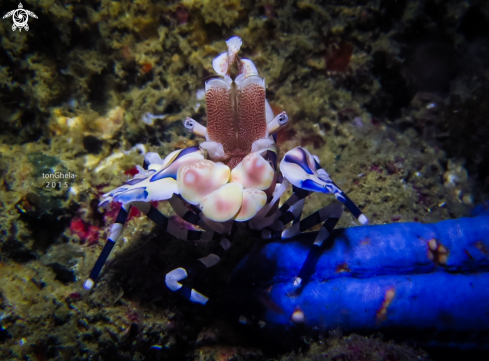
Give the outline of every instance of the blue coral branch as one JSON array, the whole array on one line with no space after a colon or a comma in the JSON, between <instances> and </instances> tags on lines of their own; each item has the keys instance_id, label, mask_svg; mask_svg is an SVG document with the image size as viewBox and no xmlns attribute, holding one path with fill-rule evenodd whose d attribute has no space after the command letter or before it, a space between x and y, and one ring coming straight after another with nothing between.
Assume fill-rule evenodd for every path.
<instances>
[{"instance_id":1,"label":"blue coral branch","mask_svg":"<svg viewBox=\"0 0 489 361\"><path fill-rule=\"evenodd\" d=\"M271 243L257 248L240 263L232 275L230 297L241 311L251 317L263 320L269 327L277 329L293 329L299 324L325 331L339 328L345 332L364 331L406 332L417 339L428 343L472 347L488 347L489 319L489 214L477 217L443 221L434 224L404 223L358 227L336 230L324 245L314 273L306 284L299 289L293 283L302 266L315 235L304 234L287 243Z\"/></svg>"}]
</instances>

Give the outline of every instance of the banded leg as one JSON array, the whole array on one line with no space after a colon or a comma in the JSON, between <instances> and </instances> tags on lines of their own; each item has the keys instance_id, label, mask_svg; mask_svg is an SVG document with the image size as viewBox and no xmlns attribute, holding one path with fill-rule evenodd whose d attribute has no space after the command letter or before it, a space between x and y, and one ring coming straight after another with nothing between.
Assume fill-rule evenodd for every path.
<instances>
[{"instance_id":1,"label":"banded leg","mask_svg":"<svg viewBox=\"0 0 489 361\"><path fill-rule=\"evenodd\" d=\"M112 250L116 242L120 236L132 206L132 203L122 204L115 222L111 228L111 232L102 251L97 260L88 278L83 285L84 289L89 290L93 288L96 280L100 274L102 269ZM147 170L151 161L159 162L162 159L155 153L149 153L146 154L143 164L143 169Z\"/></svg>"},{"instance_id":2,"label":"banded leg","mask_svg":"<svg viewBox=\"0 0 489 361\"><path fill-rule=\"evenodd\" d=\"M203 229L206 229L206 225L200 217L200 209L194 206L192 209L187 208L182 199L179 195L174 194L169 200L170 205L178 216L184 220Z\"/></svg>"},{"instance_id":3,"label":"banded leg","mask_svg":"<svg viewBox=\"0 0 489 361\"><path fill-rule=\"evenodd\" d=\"M252 230L252 234L263 239L282 240L291 238L331 218L334 218L334 215L338 215L338 220L343 212L342 206L337 203L330 204L313 213L301 221L300 218L303 206L303 198L288 209L277 221L282 225L282 229L284 229L286 224L293 222L292 226L282 231L274 231L268 228L261 230ZM337 220L335 224L339 221Z\"/></svg>"},{"instance_id":4,"label":"banded leg","mask_svg":"<svg viewBox=\"0 0 489 361\"><path fill-rule=\"evenodd\" d=\"M149 204L141 202L141 204L135 204L139 210L145 214L158 225L177 238L185 240L204 240L208 241L212 240L219 241L218 245L214 247L209 255L189 263L182 267L177 268L167 274L165 278L165 282L168 288L193 302L204 304L208 303L208 298L203 294L192 288L182 285L180 281L190 276L191 277L202 274L206 269L211 267L218 263L225 252L231 245L230 241L216 232L194 231L181 229L155 208ZM193 216L186 218L199 222Z\"/></svg>"},{"instance_id":5,"label":"banded leg","mask_svg":"<svg viewBox=\"0 0 489 361\"><path fill-rule=\"evenodd\" d=\"M298 275L297 276L294 281L294 286L300 286L305 279L307 281L314 272L315 267L320 255L320 249L326 239L328 239L331 233L340 219L343 212L343 208L339 203L334 203L320 209L304 219L295 223L289 228L281 232L272 232L269 230L263 230L261 234L263 238L280 239L287 239L295 236L309 229L322 222L324 222L318 233ZM294 211L292 206L290 212Z\"/></svg>"},{"instance_id":6,"label":"banded leg","mask_svg":"<svg viewBox=\"0 0 489 361\"><path fill-rule=\"evenodd\" d=\"M230 242L227 238L222 238L218 245L207 256L191 262L181 267L175 269L168 273L165 278L166 287L188 300L205 305L209 300L209 298L193 288L184 285L180 282L188 277L192 278L201 274L219 262L221 257L230 246Z\"/></svg>"},{"instance_id":7,"label":"banded leg","mask_svg":"<svg viewBox=\"0 0 489 361\"><path fill-rule=\"evenodd\" d=\"M305 201L305 199L303 199L298 202L297 202L295 206L297 215L293 220L293 225L297 224L301 219Z\"/></svg>"},{"instance_id":8,"label":"banded leg","mask_svg":"<svg viewBox=\"0 0 489 361\"><path fill-rule=\"evenodd\" d=\"M300 286L304 280L307 282L314 272L318 259L319 259L321 247L326 239L328 240L333 230L341 217L343 210L339 204L332 204L315 213L318 215L312 215L303 220L304 224L304 228L309 226L308 222L313 224L318 218L322 220L326 218L311 247L298 275L297 276L294 281L294 286ZM315 216L313 218L309 219L311 216Z\"/></svg>"},{"instance_id":9,"label":"banded leg","mask_svg":"<svg viewBox=\"0 0 489 361\"><path fill-rule=\"evenodd\" d=\"M290 222L298 223L294 220L300 219L302 212L305 198L311 194L312 192L293 186L293 193L285 203L280 207L278 220L281 222L282 229L287 224Z\"/></svg>"},{"instance_id":10,"label":"banded leg","mask_svg":"<svg viewBox=\"0 0 489 361\"><path fill-rule=\"evenodd\" d=\"M170 234L176 238L183 240L187 240L191 241L200 240L209 241L217 237L221 238L219 234L215 232L200 231L183 229L173 222L156 208L150 204L145 202L133 202L132 204L135 206L144 214L157 225Z\"/></svg>"},{"instance_id":11,"label":"banded leg","mask_svg":"<svg viewBox=\"0 0 489 361\"><path fill-rule=\"evenodd\" d=\"M342 206L337 203L333 203L318 210L299 222L294 224L290 227L282 232L281 239L287 239L295 236L331 218L337 218L337 222L341 216L343 212Z\"/></svg>"},{"instance_id":12,"label":"banded leg","mask_svg":"<svg viewBox=\"0 0 489 361\"><path fill-rule=\"evenodd\" d=\"M92 288L113 248L116 242L119 238L121 234L129 213L131 206L135 206L139 210L155 223L176 238L184 240L201 240L210 241L211 239L220 238L219 234L215 232L209 232L189 230L182 229L169 219L157 209L150 204L145 202L136 201L122 205L116 220L111 229L111 233L88 278L84 284L84 289L89 290Z\"/></svg>"},{"instance_id":13,"label":"banded leg","mask_svg":"<svg viewBox=\"0 0 489 361\"><path fill-rule=\"evenodd\" d=\"M94 285L96 280L100 274L102 269L114 246L121 234L131 208L131 203L125 204L127 205L122 205L115 222L112 226L110 234L101 253L98 258L88 278L85 282L83 286L86 290L92 289Z\"/></svg>"},{"instance_id":14,"label":"banded leg","mask_svg":"<svg viewBox=\"0 0 489 361\"><path fill-rule=\"evenodd\" d=\"M305 197L313 193L293 186L293 193L281 207L273 214L266 218L273 219L273 222L269 222L262 224L262 227L256 227L257 224L250 225L249 231L256 237L264 239L281 239L281 233L285 226L287 224L294 221L294 225L300 218L302 213Z\"/></svg>"},{"instance_id":15,"label":"banded leg","mask_svg":"<svg viewBox=\"0 0 489 361\"><path fill-rule=\"evenodd\" d=\"M290 183L285 177L283 182L275 194L273 199L263 213L263 208L256 217L249 222L249 225L252 230L260 230L269 227L274 230L282 230L284 225L293 220L297 214L294 215L290 214L289 217L292 215L293 218L285 222L281 221L277 223L277 218L281 217L293 206L298 202L308 196L311 192L293 186L293 193L283 205L275 212L268 217L264 217L271 208L272 204L277 201L284 192ZM263 217L259 217L261 214Z\"/></svg>"},{"instance_id":16,"label":"banded leg","mask_svg":"<svg viewBox=\"0 0 489 361\"><path fill-rule=\"evenodd\" d=\"M311 194L313 193L310 191L305 190L295 186L293 186L293 192L292 194L287 200L280 208L279 210L281 216L286 213L289 209L291 207L299 201L305 198Z\"/></svg>"}]
</instances>

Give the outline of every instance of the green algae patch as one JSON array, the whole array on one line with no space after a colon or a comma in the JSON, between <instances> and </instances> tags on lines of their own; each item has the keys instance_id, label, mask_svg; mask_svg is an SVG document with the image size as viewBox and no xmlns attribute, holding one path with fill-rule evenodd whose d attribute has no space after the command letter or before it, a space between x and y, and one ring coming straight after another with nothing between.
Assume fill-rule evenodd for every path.
<instances>
[{"instance_id":1,"label":"green algae patch","mask_svg":"<svg viewBox=\"0 0 489 361\"><path fill-rule=\"evenodd\" d=\"M200 9L200 13L203 17L206 24L213 23L219 26L223 25L227 27L233 26L240 15L240 11L244 10L244 8L241 1L235 0L227 0L219 2L216 2L208 0L196 0L198 1L189 0L183 2L189 9Z\"/></svg>"},{"instance_id":2,"label":"green algae patch","mask_svg":"<svg viewBox=\"0 0 489 361\"><path fill-rule=\"evenodd\" d=\"M28 155L29 162L33 165L33 170L36 177L42 177L42 174L49 174L54 173L54 167L60 163L59 159L55 157L43 154L36 153L32 153Z\"/></svg>"}]
</instances>

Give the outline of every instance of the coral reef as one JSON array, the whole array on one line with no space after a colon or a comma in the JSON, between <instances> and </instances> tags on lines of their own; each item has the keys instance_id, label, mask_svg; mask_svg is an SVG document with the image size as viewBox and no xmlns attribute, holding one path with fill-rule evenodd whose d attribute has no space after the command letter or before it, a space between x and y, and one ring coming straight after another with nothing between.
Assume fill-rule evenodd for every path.
<instances>
[{"instance_id":1,"label":"coral reef","mask_svg":"<svg viewBox=\"0 0 489 361\"><path fill-rule=\"evenodd\" d=\"M489 84L488 43L489 9L484 1L353 1L331 2L283 0L277 2L228 0L218 3L204 0L164 1L70 1L36 0L22 3L39 17L29 20L30 31L12 31L11 19L0 20L0 172L0 248L0 296L0 359L143 360L182 359L278 359L290 350L289 345L270 346L214 310L182 303L164 287L164 274L179 262L205 254L206 245L182 243L158 231L141 215L134 212L95 291L83 294L81 285L99 253L118 210L100 211L96 206L101 194L122 184L143 160L142 152L155 151L164 156L175 149L197 144L195 140L180 123L187 115L205 124L205 103L199 96L204 78L212 74L212 59L227 48L224 41L235 34L243 39L242 55L253 60L267 84L267 96L275 112L287 110L291 123L279 133L280 154L300 144L321 158L323 166L375 224L411 221L434 222L466 215L475 205L489 199L488 104ZM219 297L234 266L254 246L245 232L237 236L228 255L208 274L212 282L201 281L211 296ZM307 214L332 201L330 197L315 197L305 204ZM2 13L17 8L18 2L2 1ZM167 115L147 124L142 119L147 113ZM354 226L354 219L348 216L339 221L341 227ZM435 86L430 86L430 69L438 69ZM365 340L353 336L345 343L365 345ZM316 351L337 346L328 342L312 347ZM370 347L391 347L378 339ZM168 213L168 206L162 201L158 209ZM416 351L402 348L404 355L414 355ZM436 56L436 49L442 49L446 57Z\"/></svg>"}]
</instances>

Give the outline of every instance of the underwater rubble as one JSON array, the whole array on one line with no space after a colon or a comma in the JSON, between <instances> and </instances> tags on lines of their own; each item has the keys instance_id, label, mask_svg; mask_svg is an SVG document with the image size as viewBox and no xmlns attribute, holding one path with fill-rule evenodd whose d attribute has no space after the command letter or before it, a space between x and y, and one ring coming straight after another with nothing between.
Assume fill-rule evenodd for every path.
<instances>
[{"instance_id":1,"label":"underwater rubble","mask_svg":"<svg viewBox=\"0 0 489 361\"><path fill-rule=\"evenodd\" d=\"M212 59L226 49L225 40L235 35L243 38L242 54L254 61L267 85L267 97L275 113L287 111L290 123L277 134L281 155L299 145L318 155L328 173L368 216L372 224L415 221L427 223L466 216L478 204L488 201L489 189L489 33L489 8L484 1L335 1L324 4L318 1L212 1L196 0L170 1L70 1L36 0L23 3L39 17L29 20L30 31L12 31L11 19L0 20L0 168L1 172L0 199L0 358L4 360L294 360L298 359L367 360L411 360L448 359L383 336L338 335L333 337L308 333L291 343L254 339L251 331L214 310L183 302L164 286L165 273L184 259L195 259L205 254L206 244L179 241L159 230L139 212L134 211L93 292L84 291L82 285L102 248L117 214L117 208L98 209L99 196L133 176L147 151L163 154L199 143L181 124L187 116L205 123L204 79L213 74ZM201 282L211 296L220 296L235 265L254 247L245 233L237 235L227 256ZM306 202L305 215L332 202L334 197L316 195ZM339 221L339 227L355 226L354 218L349 213ZM5 13L19 5L13 0L0 4ZM157 207L167 215L171 207L162 201Z\"/></svg>"}]
</instances>

